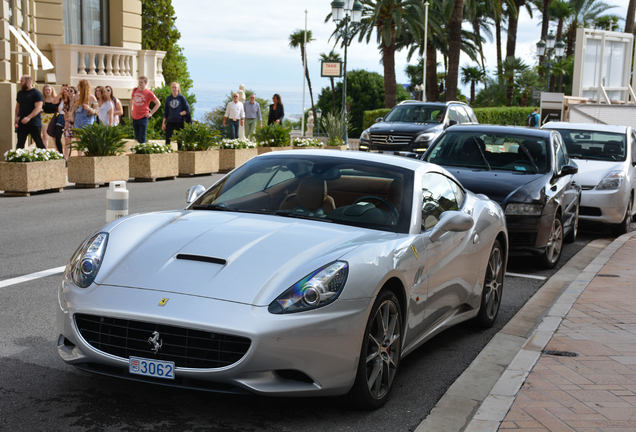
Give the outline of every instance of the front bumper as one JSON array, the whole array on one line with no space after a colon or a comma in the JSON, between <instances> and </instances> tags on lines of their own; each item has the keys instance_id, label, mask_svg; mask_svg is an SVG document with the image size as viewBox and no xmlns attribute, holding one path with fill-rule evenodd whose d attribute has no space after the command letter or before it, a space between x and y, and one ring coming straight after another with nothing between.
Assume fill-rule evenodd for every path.
<instances>
[{"instance_id":1,"label":"front bumper","mask_svg":"<svg viewBox=\"0 0 636 432\"><path fill-rule=\"evenodd\" d=\"M627 206L630 196L630 191L621 188L617 190L607 190L603 191L593 190L582 190L581 197L580 220L586 222L610 224L617 224L622 222L625 216Z\"/></svg>"},{"instance_id":2,"label":"front bumper","mask_svg":"<svg viewBox=\"0 0 636 432\"><path fill-rule=\"evenodd\" d=\"M509 235L509 243L511 255L540 255L544 252L548 242L553 221L553 215L544 215L538 216L506 216L506 222Z\"/></svg>"},{"instance_id":3,"label":"front bumper","mask_svg":"<svg viewBox=\"0 0 636 432\"><path fill-rule=\"evenodd\" d=\"M105 285L79 289L64 281L58 292L59 307L57 312L58 340L58 352L65 362L87 371L134 380L172 386L214 391L238 393L252 392L259 394L286 396L323 396L346 394L354 382L362 341L362 337L372 299L340 301L313 311L283 315L271 315L266 308L173 293ZM73 316L78 313L155 323L244 337L251 339L251 345L246 354L234 364L214 369L175 368L175 380L154 379L128 373L128 359L115 356L94 348L80 335ZM162 297L169 299L165 306L157 306ZM147 358L153 358L150 343Z\"/></svg>"},{"instance_id":4,"label":"front bumper","mask_svg":"<svg viewBox=\"0 0 636 432\"><path fill-rule=\"evenodd\" d=\"M421 143L401 144L375 144L371 142L360 139L358 147L360 151L375 152L408 152L423 153L427 150L430 143L428 142Z\"/></svg>"}]
</instances>

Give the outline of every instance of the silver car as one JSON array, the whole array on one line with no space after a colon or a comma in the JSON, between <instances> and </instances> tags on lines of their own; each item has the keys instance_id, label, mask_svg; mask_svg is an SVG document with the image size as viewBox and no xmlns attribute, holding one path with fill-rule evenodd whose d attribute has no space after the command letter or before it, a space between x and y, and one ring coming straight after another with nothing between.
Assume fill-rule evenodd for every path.
<instances>
[{"instance_id":1,"label":"silver car","mask_svg":"<svg viewBox=\"0 0 636 432\"><path fill-rule=\"evenodd\" d=\"M273 152L256 157L227 175L207 190L202 187L190 189L191 203L186 209L128 216L107 225L87 238L70 260L58 293L58 352L64 361L86 371L146 382L204 390L294 396L345 395L355 408L374 409L386 403L402 358L443 329L472 318L476 325L491 326L499 313L508 249L504 214L498 204L465 190L443 167L394 156L320 150Z\"/></svg>"},{"instance_id":2,"label":"silver car","mask_svg":"<svg viewBox=\"0 0 636 432\"><path fill-rule=\"evenodd\" d=\"M634 214L634 190L636 186L636 135L632 127L595 124L579 124L563 122L549 122L543 128L558 130L562 136L570 157L576 160L579 169L574 179L582 188L580 214L580 221L610 224L615 234L619 235L628 231Z\"/></svg>"}]
</instances>

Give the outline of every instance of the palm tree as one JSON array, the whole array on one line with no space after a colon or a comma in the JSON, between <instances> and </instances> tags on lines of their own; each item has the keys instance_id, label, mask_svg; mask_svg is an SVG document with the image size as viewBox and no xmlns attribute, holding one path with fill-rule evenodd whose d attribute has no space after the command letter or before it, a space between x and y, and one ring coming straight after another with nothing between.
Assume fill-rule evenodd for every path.
<instances>
[{"instance_id":1,"label":"palm tree","mask_svg":"<svg viewBox=\"0 0 636 432\"><path fill-rule=\"evenodd\" d=\"M518 19L521 8L525 6L531 18L532 18L532 10L530 4L525 0L514 0L516 10L508 9L508 33L506 49L506 58L502 64L504 68L503 74L505 75L508 81L508 96L509 104L512 104L514 89L513 90L514 81L513 77L517 71L513 70L507 71L505 66L515 66L515 53L517 38Z\"/></svg>"},{"instance_id":2,"label":"palm tree","mask_svg":"<svg viewBox=\"0 0 636 432\"><path fill-rule=\"evenodd\" d=\"M566 56L572 56L574 52L574 44L576 37L576 29L582 27L584 28L589 26L606 11L617 6L612 6L604 2L597 0L570 0L570 3L572 11L567 23L567 41Z\"/></svg>"},{"instance_id":3,"label":"palm tree","mask_svg":"<svg viewBox=\"0 0 636 432\"><path fill-rule=\"evenodd\" d=\"M457 100L457 90L459 66L459 61L461 49L462 34L461 29L463 18L464 0L454 0L453 8L450 17L448 27L449 32L448 65L448 71L446 83L446 100Z\"/></svg>"},{"instance_id":4,"label":"palm tree","mask_svg":"<svg viewBox=\"0 0 636 432\"><path fill-rule=\"evenodd\" d=\"M595 29L610 31L619 31L619 27L618 22L624 19L620 16L609 14L611 15L605 15L597 18L593 21L593 25Z\"/></svg>"},{"instance_id":5,"label":"palm tree","mask_svg":"<svg viewBox=\"0 0 636 432\"><path fill-rule=\"evenodd\" d=\"M298 30L289 35L289 47L295 49L300 47L301 57L304 66L306 57L305 34L305 30ZM309 68L306 68L305 71L311 102L311 110L314 111L314 102L313 95L310 78L309 77ZM314 40L311 30L307 30L306 41L307 44Z\"/></svg>"},{"instance_id":6,"label":"palm tree","mask_svg":"<svg viewBox=\"0 0 636 432\"><path fill-rule=\"evenodd\" d=\"M461 69L461 82L463 85L470 84L470 101L472 105L475 99L475 89L476 83L483 81L486 74L483 70L477 67L463 66Z\"/></svg>"},{"instance_id":7,"label":"palm tree","mask_svg":"<svg viewBox=\"0 0 636 432\"><path fill-rule=\"evenodd\" d=\"M503 74L500 76L507 81L507 106L513 106L514 90L514 85L516 80L520 74L528 70L529 68L520 58L516 57L508 57L503 63Z\"/></svg>"},{"instance_id":8,"label":"palm tree","mask_svg":"<svg viewBox=\"0 0 636 432\"><path fill-rule=\"evenodd\" d=\"M341 61L341 56L332 49L329 53L324 53L320 54L321 61ZM334 77L330 77L330 81L331 85L333 101L333 112L335 113L337 112L336 103L335 86L335 82Z\"/></svg>"},{"instance_id":9,"label":"palm tree","mask_svg":"<svg viewBox=\"0 0 636 432\"><path fill-rule=\"evenodd\" d=\"M626 21L624 33L634 34L634 23L636 8L636 0L630 0L629 3L625 20Z\"/></svg>"},{"instance_id":10,"label":"palm tree","mask_svg":"<svg viewBox=\"0 0 636 432\"><path fill-rule=\"evenodd\" d=\"M520 106L524 107L528 106L529 95L531 95L533 90L536 88L542 87L542 80L535 69L526 69L517 75L515 82L516 85L521 94Z\"/></svg>"},{"instance_id":11,"label":"palm tree","mask_svg":"<svg viewBox=\"0 0 636 432\"><path fill-rule=\"evenodd\" d=\"M382 62L384 70L385 100L385 108L391 108L395 105L397 88L395 70L395 56L397 39L408 29L413 34L420 34L422 26L424 13L423 1L419 0L362 0L363 12L361 22L352 29L359 37L359 41L366 39L367 45L374 33L382 55Z\"/></svg>"}]
</instances>

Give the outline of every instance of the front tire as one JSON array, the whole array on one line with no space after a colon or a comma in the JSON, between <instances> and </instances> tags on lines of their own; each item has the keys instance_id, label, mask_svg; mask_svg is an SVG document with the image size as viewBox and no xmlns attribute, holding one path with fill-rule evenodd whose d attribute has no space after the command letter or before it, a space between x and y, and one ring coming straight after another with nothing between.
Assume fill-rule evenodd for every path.
<instances>
[{"instance_id":1,"label":"front tire","mask_svg":"<svg viewBox=\"0 0 636 432\"><path fill-rule=\"evenodd\" d=\"M539 257L539 262L542 267L548 269L554 268L558 262L560 258L563 246L563 227L560 214L556 214L554 218L545 252Z\"/></svg>"},{"instance_id":2,"label":"front tire","mask_svg":"<svg viewBox=\"0 0 636 432\"><path fill-rule=\"evenodd\" d=\"M484 284L482 292L480 310L474 321L480 326L486 328L492 327L497 317L501 303L505 271L504 264L504 255L503 250L499 241L495 241L486 267L485 274Z\"/></svg>"},{"instance_id":3,"label":"front tire","mask_svg":"<svg viewBox=\"0 0 636 432\"><path fill-rule=\"evenodd\" d=\"M580 201L577 205L575 216L573 223L573 225L570 231L564 239L566 243L572 243L576 240L578 233L579 219Z\"/></svg>"},{"instance_id":4,"label":"front tire","mask_svg":"<svg viewBox=\"0 0 636 432\"><path fill-rule=\"evenodd\" d=\"M616 225L613 230L613 234L617 236L628 233L631 225L632 219L631 215L633 203L633 199L631 196L626 209L625 217L622 222Z\"/></svg>"},{"instance_id":5,"label":"front tire","mask_svg":"<svg viewBox=\"0 0 636 432\"><path fill-rule=\"evenodd\" d=\"M366 326L356 377L352 388L346 398L352 407L362 410L373 410L382 407L388 399L399 367L401 348L403 321L401 309L395 294L387 290L383 290L376 299Z\"/></svg>"}]
</instances>

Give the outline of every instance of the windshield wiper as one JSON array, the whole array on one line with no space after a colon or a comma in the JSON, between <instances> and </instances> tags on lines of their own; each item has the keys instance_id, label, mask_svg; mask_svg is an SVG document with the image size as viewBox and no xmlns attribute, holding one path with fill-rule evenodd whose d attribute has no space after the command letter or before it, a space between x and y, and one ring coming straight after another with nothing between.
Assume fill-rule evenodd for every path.
<instances>
[{"instance_id":1,"label":"windshield wiper","mask_svg":"<svg viewBox=\"0 0 636 432\"><path fill-rule=\"evenodd\" d=\"M490 165L487 160L483 150L482 149L479 143L475 137L472 137L473 140L478 149L481 156L486 165L488 171L492 170L491 169Z\"/></svg>"},{"instance_id":2,"label":"windshield wiper","mask_svg":"<svg viewBox=\"0 0 636 432\"><path fill-rule=\"evenodd\" d=\"M539 170L537 166L534 161L534 159L529 151L525 146L523 143L519 143L519 148L521 148L524 152L524 153L529 159L535 172L535 173L539 173Z\"/></svg>"},{"instance_id":3,"label":"windshield wiper","mask_svg":"<svg viewBox=\"0 0 636 432\"><path fill-rule=\"evenodd\" d=\"M235 212L238 210L236 209L231 208L224 204L218 205L220 204L201 204L199 205L194 205L191 209L198 210L215 210L224 211Z\"/></svg>"},{"instance_id":4,"label":"windshield wiper","mask_svg":"<svg viewBox=\"0 0 636 432\"><path fill-rule=\"evenodd\" d=\"M331 222L333 221L324 217L320 217L313 215L313 213L306 214L294 212L293 210L277 210L273 211L263 212L269 214L273 214L285 217L297 218L301 219L314 220L326 222Z\"/></svg>"}]
</instances>

